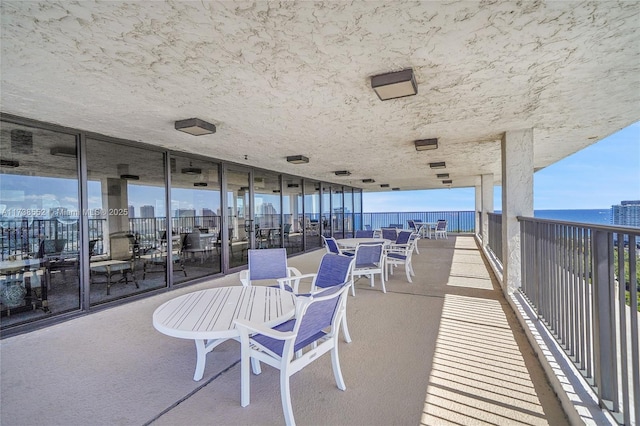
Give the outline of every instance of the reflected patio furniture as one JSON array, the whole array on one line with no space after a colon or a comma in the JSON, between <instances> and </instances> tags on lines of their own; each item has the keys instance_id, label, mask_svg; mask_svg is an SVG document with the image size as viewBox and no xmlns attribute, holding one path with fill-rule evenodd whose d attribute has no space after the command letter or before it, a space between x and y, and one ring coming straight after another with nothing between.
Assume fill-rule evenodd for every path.
<instances>
[{"instance_id":1,"label":"reflected patio furniture","mask_svg":"<svg viewBox=\"0 0 640 426\"><path fill-rule=\"evenodd\" d=\"M257 321L236 320L235 324L240 334L241 350L241 406L246 407L250 402L250 364L253 364L253 372L257 375L261 373L260 361L280 370L280 385L281 401L286 425L290 426L295 425L290 393L290 377L327 352L331 351L332 367L337 387L342 390L346 389L340 366L338 351L338 336L340 325L345 316L345 306L348 283L328 289L307 298L301 297L297 300L295 318L275 327L269 327Z\"/></svg>"},{"instance_id":2,"label":"reflected patio furniture","mask_svg":"<svg viewBox=\"0 0 640 426\"><path fill-rule=\"evenodd\" d=\"M1 308L0 315L7 316L17 313L33 310L40 308L45 312L49 312L48 305L48 296L47 292L49 279L46 268L46 262L39 259L18 259L12 260L0 261L0 302Z\"/></svg>"},{"instance_id":3,"label":"reflected patio furniture","mask_svg":"<svg viewBox=\"0 0 640 426\"><path fill-rule=\"evenodd\" d=\"M198 253L200 257L200 263L204 263L204 259L208 251L212 250L213 244L207 244L207 240L203 241L200 231L197 231L186 234L183 245L182 250L182 255L190 255L193 260Z\"/></svg>"},{"instance_id":4,"label":"reflected patio furniture","mask_svg":"<svg viewBox=\"0 0 640 426\"><path fill-rule=\"evenodd\" d=\"M167 268L167 252L157 248L153 248L148 250L145 254L140 256L143 261L143 280L145 280L147 274L157 272L162 272L166 274ZM172 261L174 265L173 272L177 272L179 271L183 272L185 277L187 277L187 272L184 266L182 257L179 251L174 250L172 253Z\"/></svg>"},{"instance_id":5,"label":"reflected patio furniture","mask_svg":"<svg viewBox=\"0 0 640 426\"><path fill-rule=\"evenodd\" d=\"M127 285L129 282L129 274L131 278L137 289L140 288L134 273L134 265L133 260L106 260L104 261L90 262L90 268L91 276L105 276L107 280L103 283L107 285L107 295L110 295L110 289L113 282L112 277L116 275L121 275L121 278L115 282L120 282L124 281ZM91 284L101 283L92 279Z\"/></svg>"}]
</instances>

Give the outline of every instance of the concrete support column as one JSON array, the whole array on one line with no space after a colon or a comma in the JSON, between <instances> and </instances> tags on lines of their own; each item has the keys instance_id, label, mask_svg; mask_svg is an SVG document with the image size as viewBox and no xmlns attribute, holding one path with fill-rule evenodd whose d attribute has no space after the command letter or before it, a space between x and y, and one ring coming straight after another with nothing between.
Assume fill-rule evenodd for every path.
<instances>
[{"instance_id":1,"label":"concrete support column","mask_svg":"<svg viewBox=\"0 0 640 426\"><path fill-rule=\"evenodd\" d=\"M475 233L481 237L482 237L481 232L481 225L482 217L481 219L482 209L482 197L481 184L476 182L475 189Z\"/></svg>"},{"instance_id":2,"label":"concrete support column","mask_svg":"<svg viewBox=\"0 0 640 426\"><path fill-rule=\"evenodd\" d=\"M533 216L533 129L526 129L517 131L508 131L503 135L501 145L502 175L502 229L503 259L503 291L511 293L521 286L521 262L520 239L520 226L516 216Z\"/></svg>"},{"instance_id":3,"label":"concrete support column","mask_svg":"<svg viewBox=\"0 0 640 426\"><path fill-rule=\"evenodd\" d=\"M481 194L482 204L482 236L483 246L487 246L489 242L489 217L488 213L493 213L494 211L493 204L494 206L494 178L493 174L485 174L481 176L481 184L482 196Z\"/></svg>"}]
</instances>

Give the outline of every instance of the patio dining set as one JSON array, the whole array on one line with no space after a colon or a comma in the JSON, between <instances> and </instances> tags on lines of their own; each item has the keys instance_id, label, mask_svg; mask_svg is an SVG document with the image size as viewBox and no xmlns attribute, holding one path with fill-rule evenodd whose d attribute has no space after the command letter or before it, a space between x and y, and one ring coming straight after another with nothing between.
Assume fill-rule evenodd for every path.
<instances>
[{"instance_id":1,"label":"patio dining set","mask_svg":"<svg viewBox=\"0 0 640 426\"><path fill-rule=\"evenodd\" d=\"M261 374L261 362L280 370L281 401L286 425L295 425L288 378L327 352L331 353L332 367L337 388L346 390L338 355L338 337L341 329L345 342L352 342L347 323L346 308L348 290L355 296L354 280L367 275L373 288L375 274L380 275L382 290L386 294L385 282L395 267L403 264L408 282L414 274L410 259L422 234L416 229L393 229L393 236L386 230L357 232L354 238L336 240L331 237L323 237L328 251L323 255L316 273L304 274L287 264L287 253L285 248L248 249L248 268L240 272L238 286L215 288L189 293L168 301L156 309L153 315L153 325L159 332L171 336L195 341L197 357L194 380L201 380L205 370L206 355L221 343L230 339L239 340L241 348L241 406L246 407L250 402L250 370L256 375ZM303 282L305 291L300 290Z\"/></svg>"}]
</instances>

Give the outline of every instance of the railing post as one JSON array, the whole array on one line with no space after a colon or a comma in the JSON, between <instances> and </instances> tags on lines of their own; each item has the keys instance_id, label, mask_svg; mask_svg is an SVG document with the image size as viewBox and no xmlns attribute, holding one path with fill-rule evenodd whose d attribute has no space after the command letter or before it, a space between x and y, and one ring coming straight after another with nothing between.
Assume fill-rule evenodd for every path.
<instances>
[{"instance_id":1,"label":"railing post","mask_svg":"<svg viewBox=\"0 0 640 426\"><path fill-rule=\"evenodd\" d=\"M594 322L593 326L594 338L595 385L598 390L599 402L601 407L611 409L610 402L614 400L616 370L615 365L615 323L612 297L615 293L611 277L612 249L608 232L595 230L592 234L593 275L592 288L594 299Z\"/></svg>"}]
</instances>

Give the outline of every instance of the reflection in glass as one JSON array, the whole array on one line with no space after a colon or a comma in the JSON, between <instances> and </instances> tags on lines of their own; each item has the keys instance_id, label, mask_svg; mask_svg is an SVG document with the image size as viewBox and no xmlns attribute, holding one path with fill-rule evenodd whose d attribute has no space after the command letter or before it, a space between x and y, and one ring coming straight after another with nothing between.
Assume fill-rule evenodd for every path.
<instances>
[{"instance_id":1,"label":"reflection in glass","mask_svg":"<svg viewBox=\"0 0 640 426\"><path fill-rule=\"evenodd\" d=\"M254 237L254 228L249 209L250 203L249 172L230 168L227 171L227 193L226 197L227 205L227 219L229 238L228 244L229 256L229 267L232 268L248 264L247 261L246 251Z\"/></svg>"},{"instance_id":2,"label":"reflection in glass","mask_svg":"<svg viewBox=\"0 0 640 426\"><path fill-rule=\"evenodd\" d=\"M332 205L331 226L333 230L333 236L337 239L345 238L344 229L344 215L343 192L342 186L335 185L331 187L332 191L332 195L331 197Z\"/></svg>"},{"instance_id":3,"label":"reflection in glass","mask_svg":"<svg viewBox=\"0 0 640 426\"><path fill-rule=\"evenodd\" d=\"M308 250L313 248L322 247L322 243L320 231L321 220L320 201L320 182L305 180L304 193L304 229L306 249Z\"/></svg>"},{"instance_id":4,"label":"reflection in glass","mask_svg":"<svg viewBox=\"0 0 640 426\"><path fill-rule=\"evenodd\" d=\"M283 210L282 240L283 244L289 254L297 253L303 251L303 240L302 238L304 226L302 186L301 178L285 177L282 196Z\"/></svg>"},{"instance_id":5,"label":"reflection in glass","mask_svg":"<svg viewBox=\"0 0 640 426\"><path fill-rule=\"evenodd\" d=\"M180 249L174 255L174 283L221 272L221 233L221 205L219 175L219 168L217 164L208 161L194 160L179 156L172 156L172 164L171 216L174 236ZM177 266L184 271L183 275L175 273Z\"/></svg>"},{"instance_id":6,"label":"reflection in glass","mask_svg":"<svg viewBox=\"0 0 640 426\"><path fill-rule=\"evenodd\" d=\"M173 254L169 259L174 259L174 272L183 273L178 257L172 256L181 249L179 242L167 239L166 233L165 188L164 162L162 153L96 140L88 139L87 146L89 247L90 265L90 304L94 305L167 286L166 277L168 252Z\"/></svg>"},{"instance_id":7,"label":"reflection in glass","mask_svg":"<svg viewBox=\"0 0 640 426\"><path fill-rule=\"evenodd\" d=\"M2 328L24 323L62 313L80 309L79 254L79 223L78 180L75 136L26 126L21 126L3 122L0 134L0 150L3 162L0 172L0 224L1 232L0 249L0 309ZM59 152L67 153L63 157Z\"/></svg>"},{"instance_id":8,"label":"reflection in glass","mask_svg":"<svg viewBox=\"0 0 640 426\"><path fill-rule=\"evenodd\" d=\"M256 171L254 179L254 212L255 248L266 248L281 247L282 241L281 235L280 200L280 184L279 175L268 173L261 171Z\"/></svg>"}]
</instances>

